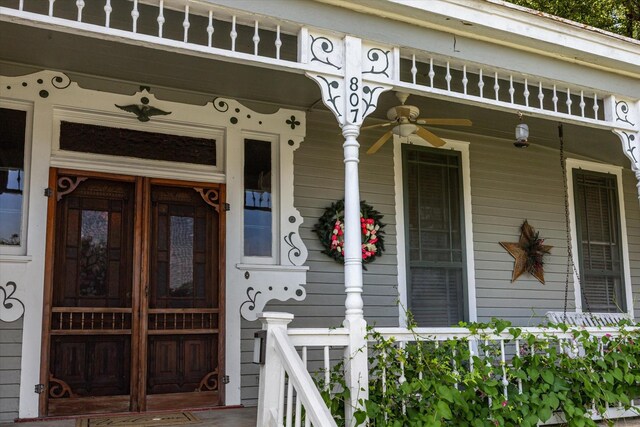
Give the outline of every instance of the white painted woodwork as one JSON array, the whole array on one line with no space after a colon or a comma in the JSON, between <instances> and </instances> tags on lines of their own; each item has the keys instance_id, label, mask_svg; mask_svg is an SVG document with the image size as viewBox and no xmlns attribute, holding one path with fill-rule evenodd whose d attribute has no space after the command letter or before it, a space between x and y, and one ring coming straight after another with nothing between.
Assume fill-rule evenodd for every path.
<instances>
[{"instance_id":1,"label":"white painted woodwork","mask_svg":"<svg viewBox=\"0 0 640 427\"><path fill-rule=\"evenodd\" d=\"M446 150L454 150L460 152L461 156L462 190L462 209L464 217L464 224L466 271L466 288L464 293L468 297L465 306L467 310L465 316L470 322L478 321L476 293L475 263L473 229L471 177L471 172L469 152L469 142L445 139L446 144L439 149ZM396 221L399 232L396 238L398 248L406 248L405 199L404 188L402 150L402 143L432 147L429 143L418 137L404 138L394 135L393 144ZM398 286L400 307L399 316L399 325L407 326L406 310L409 306L407 295L407 267L406 250L397 250Z\"/></svg>"},{"instance_id":2,"label":"white painted woodwork","mask_svg":"<svg viewBox=\"0 0 640 427\"><path fill-rule=\"evenodd\" d=\"M548 320L553 323L564 323L573 326L596 327L605 327L618 324L621 321L626 320L630 320L633 318L627 313L591 313L569 312L566 313L554 311L550 311L545 314Z\"/></svg>"},{"instance_id":3,"label":"white painted woodwork","mask_svg":"<svg viewBox=\"0 0 640 427\"><path fill-rule=\"evenodd\" d=\"M632 319L634 315L634 302L631 275L631 271L627 230L626 213L623 194L624 188L622 178L622 167L571 158L567 158L566 161L569 207L569 213L571 237L572 251L574 258L574 262L578 264L578 252L577 228L574 193L573 169L581 169L610 174L616 176L616 183L618 203L618 209L620 217L620 243L622 256L624 288L627 312ZM579 277L576 273L577 266L573 271L572 277L575 302L575 311L580 314L583 310Z\"/></svg>"},{"instance_id":4,"label":"white painted woodwork","mask_svg":"<svg viewBox=\"0 0 640 427\"><path fill-rule=\"evenodd\" d=\"M41 340L47 198L42 195L48 184L48 169L54 167L194 181L226 183L231 212L227 215L226 282L226 369L231 381L226 386L226 405L240 404L240 358L241 311L251 318L257 318L257 307L263 307L269 299L286 300L290 298L304 299L307 269L303 266L308 253L298 231L303 219L293 204L293 153L300 145L306 132L304 112L283 109L273 114L256 113L236 101L219 98L204 105L191 105L161 100L145 89L130 96L84 89L61 73L46 71L26 76L0 77L0 86L3 90L0 106L27 110L27 134L23 239L25 246L0 253L0 278L17 283L16 297L25 303L19 415L24 418L37 417L38 395L33 392L33 385L39 383L40 349ZM217 165L208 166L72 152L60 149L59 128L61 121L67 121L153 132L216 139ZM228 146L241 147L245 137L260 138L274 142L274 182L278 196L274 211L274 255L269 264L250 263L242 257L243 240L243 150L227 150ZM172 113L166 116L153 116L149 122L141 123L131 114L118 109L115 105L139 104L144 96L150 105ZM256 290L264 289L262 293L248 292L253 283ZM253 279L248 281L244 276L248 273ZM293 115L297 124L291 124Z\"/></svg>"},{"instance_id":5,"label":"white painted woodwork","mask_svg":"<svg viewBox=\"0 0 640 427\"><path fill-rule=\"evenodd\" d=\"M341 37L335 33L311 31L301 24L278 20L271 16L260 16L256 20L256 14L231 11L213 4L205 4L191 0L162 0L158 3L148 0L133 0L131 12L133 23L131 30L118 30L105 25L90 24L56 17L52 7L49 16L6 7L0 8L0 19L15 20L30 25L45 25L102 38L127 39L136 44L150 44L160 48L198 55L204 55L266 67L273 67L293 72L315 73L320 71L341 74L342 62L333 60L343 57ZM554 80L527 70L527 76L507 68L452 58L439 54L391 45L375 51L375 56L367 48L370 42L364 40L363 45L367 53L362 69L370 80L385 82L408 92L458 100L462 102L508 111L518 110L535 115L598 127L607 127L609 122L597 116L598 104L594 101L591 114L584 114L580 111L572 111L570 93L583 93L594 99L601 99L611 94L601 93L588 86L580 86L566 81ZM163 36L163 28L166 18L163 10L178 10L189 16L194 15L211 16L215 10L217 19L231 21L230 50L222 49L188 42L187 32L191 27L186 16L181 24L185 27L184 36L177 41ZM298 35L298 51L312 54L310 58L300 55L297 62L280 60L280 47L282 40L277 36L275 58L258 55L260 39L258 28ZM151 36L138 33L136 23L140 13L137 7L138 1L157 10L158 36ZM530 106L528 85L531 81L554 92L552 110L547 110L541 101L537 107ZM498 81L500 75L507 76L524 85L522 96L503 101L500 97L501 86ZM239 35L237 28L241 23L254 29L252 41L254 48L251 54L237 51L236 46ZM467 91L466 76L473 68L479 77L479 95L471 94ZM418 84L411 69L425 66L429 66L429 84ZM485 96L483 76L494 76L494 96ZM401 81L401 58L410 59L409 81ZM441 71L437 66L447 69L443 76L446 83L445 87L436 87L434 81ZM566 108L558 109L558 87L566 88L563 97ZM382 74L376 67L385 62L390 61L388 75ZM196 31L206 32L211 40L213 26L210 20L207 26ZM452 70L460 70L464 76L458 81L452 74ZM338 103L348 102L343 97L332 99ZM368 62L373 60L377 66L370 70ZM325 42L330 43L324 52ZM307 35L313 35L309 41Z\"/></svg>"},{"instance_id":6,"label":"white painted woodwork","mask_svg":"<svg viewBox=\"0 0 640 427\"><path fill-rule=\"evenodd\" d=\"M273 413L276 413L276 425L282 426L286 415L287 427L292 424L293 404L292 393L294 389L307 418L306 422L310 421L313 426L335 427L336 424L304 364L287 335L287 325L294 319L292 314L267 312L259 314L263 330L267 331L265 346L265 362L260 369L259 399L257 421L258 426L269 425ZM288 385L285 402L285 375L288 381ZM296 417L296 423L301 422ZM296 414L300 413L296 408Z\"/></svg>"}]
</instances>

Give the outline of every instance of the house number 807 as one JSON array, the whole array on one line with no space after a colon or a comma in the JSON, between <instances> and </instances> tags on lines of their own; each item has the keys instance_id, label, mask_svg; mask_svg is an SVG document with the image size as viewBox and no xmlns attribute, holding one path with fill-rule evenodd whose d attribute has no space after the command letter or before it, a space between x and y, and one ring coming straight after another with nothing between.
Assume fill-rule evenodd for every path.
<instances>
[{"instance_id":1,"label":"house number 807","mask_svg":"<svg viewBox=\"0 0 640 427\"><path fill-rule=\"evenodd\" d=\"M353 118L352 120L354 123L357 122L359 108L357 108L359 105L359 95L357 92L359 88L359 79L356 77L352 77L350 80L349 90L352 92L349 97L349 102L352 107L357 107L349 109L353 114Z\"/></svg>"}]
</instances>

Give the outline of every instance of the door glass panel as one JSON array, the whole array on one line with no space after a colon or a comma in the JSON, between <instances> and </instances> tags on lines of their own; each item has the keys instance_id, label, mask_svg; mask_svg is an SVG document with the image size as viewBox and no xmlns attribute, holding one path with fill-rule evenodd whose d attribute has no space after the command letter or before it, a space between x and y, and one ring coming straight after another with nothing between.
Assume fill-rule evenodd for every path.
<instances>
[{"instance_id":1,"label":"door glass panel","mask_svg":"<svg viewBox=\"0 0 640 427\"><path fill-rule=\"evenodd\" d=\"M194 219L191 217L177 216L170 216L170 282L169 286L171 296L178 297L193 296L193 278L194 272L193 265Z\"/></svg>"},{"instance_id":2,"label":"door glass panel","mask_svg":"<svg viewBox=\"0 0 640 427\"><path fill-rule=\"evenodd\" d=\"M107 288L107 269L108 265L107 246L107 239L109 228L109 215L107 211L83 210L81 218L81 243L80 266L80 287L79 291L81 296L105 296Z\"/></svg>"}]
</instances>

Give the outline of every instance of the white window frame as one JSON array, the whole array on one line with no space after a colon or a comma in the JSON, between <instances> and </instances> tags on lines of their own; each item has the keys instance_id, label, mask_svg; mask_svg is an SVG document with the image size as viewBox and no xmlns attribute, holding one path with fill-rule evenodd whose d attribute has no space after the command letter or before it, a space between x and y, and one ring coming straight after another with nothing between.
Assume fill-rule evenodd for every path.
<instances>
[{"instance_id":1,"label":"white window frame","mask_svg":"<svg viewBox=\"0 0 640 427\"><path fill-rule=\"evenodd\" d=\"M280 152L280 139L279 135L261 133L255 132L244 131L241 133L242 149L242 165L241 178L242 198L243 204L241 208L242 216L241 238L242 258L242 264L251 265L276 265L280 263L280 248L279 244L280 238L280 216L281 212L280 205L280 160L279 156ZM268 142L271 144L271 190L272 212L271 254L271 256L244 256L245 233L244 220L244 202L245 192L244 178L245 156L245 142L247 139Z\"/></svg>"},{"instance_id":2,"label":"white window frame","mask_svg":"<svg viewBox=\"0 0 640 427\"><path fill-rule=\"evenodd\" d=\"M446 145L439 148L443 150L454 150L460 152L461 156L462 187L463 197L463 208L465 235L466 279L467 313L468 321L473 322L477 321L477 310L474 255L470 165L469 152L469 142L456 140L445 139ZM408 309L407 288L406 237L403 172L402 143L408 143L407 139L394 135L394 164L396 219L397 233L396 237L397 241L398 288L400 305L399 310L399 323L402 327L407 325L406 309ZM419 138L411 138L410 144L434 148L431 145Z\"/></svg>"},{"instance_id":3,"label":"white window frame","mask_svg":"<svg viewBox=\"0 0 640 427\"><path fill-rule=\"evenodd\" d=\"M576 269L579 269L580 263L578 258L580 255L577 237L577 227L575 205L573 174L573 169L578 169L614 175L616 178L618 205L620 221L620 228L623 269L623 276L627 313L633 318L634 314L631 276L626 221L626 215L624 203L624 190L622 178L622 173L623 167L572 158L567 158L566 163L568 190L570 224L571 234L571 243ZM575 310L579 313L583 312L581 292L578 277L574 269L573 276L573 280L575 304Z\"/></svg>"},{"instance_id":4,"label":"white window frame","mask_svg":"<svg viewBox=\"0 0 640 427\"><path fill-rule=\"evenodd\" d=\"M3 108L22 111L26 112L25 123L24 162L24 167L23 194L20 231L20 246L4 245L0 245L0 256L23 257L27 255L28 223L28 213L30 194L30 187L32 144L33 118L33 112L34 108L33 103L29 102L4 99L0 99L0 107Z\"/></svg>"}]
</instances>

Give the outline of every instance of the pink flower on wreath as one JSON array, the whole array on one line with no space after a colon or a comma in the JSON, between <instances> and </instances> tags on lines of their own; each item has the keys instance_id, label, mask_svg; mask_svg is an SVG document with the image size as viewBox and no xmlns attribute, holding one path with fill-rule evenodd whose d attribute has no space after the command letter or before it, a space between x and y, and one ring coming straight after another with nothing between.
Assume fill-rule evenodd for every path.
<instances>
[{"instance_id":1,"label":"pink flower on wreath","mask_svg":"<svg viewBox=\"0 0 640 427\"><path fill-rule=\"evenodd\" d=\"M506 400L502 402L502 407L506 407L508 405L508 401Z\"/></svg>"}]
</instances>

